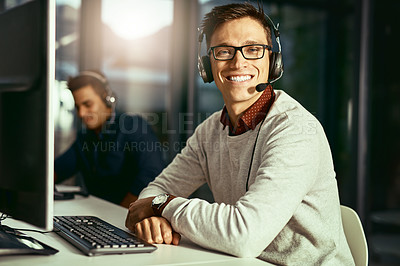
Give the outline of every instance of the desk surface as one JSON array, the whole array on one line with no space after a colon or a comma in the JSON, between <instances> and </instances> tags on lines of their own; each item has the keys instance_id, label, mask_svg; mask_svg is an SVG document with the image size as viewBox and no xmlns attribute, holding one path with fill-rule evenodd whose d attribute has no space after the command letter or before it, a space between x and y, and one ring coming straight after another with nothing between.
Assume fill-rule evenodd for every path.
<instances>
[{"instance_id":1,"label":"desk surface","mask_svg":"<svg viewBox=\"0 0 400 266\"><path fill-rule=\"evenodd\" d=\"M184 237L183 236L181 242L178 246L168 245L155 245L159 248L152 253L115 255L107 255L92 257L86 256L73 246L55 233L42 234L31 232L23 232L59 250L57 254L48 256L36 255L10 256L4 256L0 257L0 265L47 265L51 266L62 265L74 266L83 265L107 266L112 265L189 265L195 266L198 265L229 265L233 266L250 265L271 265L256 258L239 258L201 248ZM92 196L85 198L78 195L74 200L56 201L55 204L54 215L90 215L97 216L112 224L125 230L124 222L127 213L127 209ZM18 228L34 228L22 222L10 219L6 219L3 223L11 227Z\"/></svg>"}]
</instances>

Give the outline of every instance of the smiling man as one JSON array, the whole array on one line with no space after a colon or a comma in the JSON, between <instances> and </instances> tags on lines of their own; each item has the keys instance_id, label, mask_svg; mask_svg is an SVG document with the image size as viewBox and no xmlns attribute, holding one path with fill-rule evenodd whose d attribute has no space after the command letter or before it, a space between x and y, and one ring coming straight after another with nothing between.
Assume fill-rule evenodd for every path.
<instances>
[{"instance_id":1,"label":"smiling man","mask_svg":"<svg viewBox=\"0 0 400 266\"><path fill-rule=\"evenodd\" d=\"M264 83L268 80L269 64L269 50L265 51L269 46L255 46L255 44L268 44L266 32L256 19L249 17L245 17L224 23L217 27L212 35L210 43L212 56L211 65L215 83L221 92L231 121L235 125L238 119L250 106L256 102L262 93L255 90L257 84ZM250 56L254 54L261 59L249 60L245 58L247 54ZM244 47L238 53L238 49L233 49L228 46L239 47Z\"/></svg>"},{"instance_id":2,"label":"smiling man","mask_svg":"<svg viewBox=\"0 0 400 266\"><path fill-rule=\"evenodd\" d=\"M98 71L83 71L78 75L69 79L68 87L72 93L75 103L77 114L83 124L82 130L78 132L76 140L68 150L55 160L55 173L58 183L80 172L83 178L89 193L109 201L126 207L137 198L142 189L160 173L163 168L162 153L161 146L149 125L141 117L124 114L116 114L115 109L116 99L108 84L106 77Z\"/></svg>"},{"instance_id":3,"label":"smiling man","mask_svg":"<svg viewBox=\"0 0 400 266\"><path fill-rule=\"evenodd\" d=\"M225 107L200 124L182 152L173 161L140 195L138 200L130 205L125 225L140 237L152 243L178 244L181 235L204 247L243 257L257 257L268 262L281 265L354 265L342 226L337 186L330 148L323 129L317 119L283 91L273 89L269 82L276 74L276 54L272 53L271 29L272 23L261 10L247 3L217 6L203 20L202 30L206 37L209 56L201 59L200 66L211 66L202 76L205 81L214 80L224 99ZM200 199L187 199L189 195L204 183L208 183L216 203L210 203Z\"/></svg>"}]
</instances>

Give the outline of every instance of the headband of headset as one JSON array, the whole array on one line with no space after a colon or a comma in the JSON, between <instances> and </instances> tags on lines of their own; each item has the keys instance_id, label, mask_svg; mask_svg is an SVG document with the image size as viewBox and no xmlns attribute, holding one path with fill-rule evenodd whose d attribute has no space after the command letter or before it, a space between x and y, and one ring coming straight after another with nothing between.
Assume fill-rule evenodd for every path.
<instances>
[{"instance_id":1,"label":"headband of headset","mask_svg":"<svg viewBox=\"0 0 400 266\"><path fill-rule=\"evenodd\" d=\"M104 101L107 106L108 107L112 107L114 106L116 102L116 98L113 93L109 86L108 82L106 78L100 74L93 71L90 71L86 70L79 73L78 77L83 76L88 76L94 78L102 83L106 93L106 96L104 97Z\"/></svg>"}]
</instances>

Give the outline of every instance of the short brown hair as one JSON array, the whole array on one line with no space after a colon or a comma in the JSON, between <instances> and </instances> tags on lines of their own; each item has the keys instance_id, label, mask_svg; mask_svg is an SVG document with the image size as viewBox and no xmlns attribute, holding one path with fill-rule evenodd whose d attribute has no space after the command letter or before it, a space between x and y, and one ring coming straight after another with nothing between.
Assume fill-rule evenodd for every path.
<instances>
[{"instance_id":1,"label":"short brown hair","mask_svg":"<svg viewBox=\"0 0 400 266\"><path fill-rule=\"evenodd\" d=\"M252 4L245 2L247 3L239 3L217 6L213 8L210 12L205 15L201 25L201 31L205 34L207 43L207 47L209 47L212 34L213 34L217 27L226 22L246 17L249 17L254 19L261 23L265 30L267 37L268 45L272 46L271 27L270 23L265 16L262 5L258 4L258 10Z\"/></svg>"},{"instance_id":2,"label":"short brown hair","mask_svg":"<svg viewBox=\"0 0 400 266\"><path fill-rule=\"evenodd\" d=\"M107 80L105 76L102 72L95 70L89 70L87 71L82 71L81 73L74 77L69 77L67 84L68 88L71 92L73 92L81 88L89 85L93 87L95 92L103 99L105 100L105 97L107 93Z\"/></svg>"}]
</instances>

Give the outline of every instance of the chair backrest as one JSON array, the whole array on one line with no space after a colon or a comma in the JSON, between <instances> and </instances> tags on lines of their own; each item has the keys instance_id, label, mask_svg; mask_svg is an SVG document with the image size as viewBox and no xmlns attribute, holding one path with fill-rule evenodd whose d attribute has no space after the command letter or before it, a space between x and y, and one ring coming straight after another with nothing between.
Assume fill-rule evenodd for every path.
<instances>
[{"instance_id":1,"label":"chair backrest","mask_svg":"<svg viewBox=\"0 0 400 266\"><path fill-rule=\"evenodd\" d=\"M341 205L341 212L342 222L346 239L351 251L356 266L368 266L368 248L367 243L362 225L358 215L354 210L346 206Z\"/></svg>"}]
</instances>

